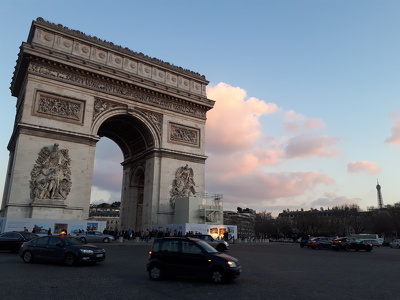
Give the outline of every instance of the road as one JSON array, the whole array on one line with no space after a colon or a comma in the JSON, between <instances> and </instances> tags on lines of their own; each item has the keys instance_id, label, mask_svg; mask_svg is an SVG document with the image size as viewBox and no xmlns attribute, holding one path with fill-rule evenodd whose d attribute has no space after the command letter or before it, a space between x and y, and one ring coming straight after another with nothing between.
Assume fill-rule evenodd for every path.
<instances>
[{"instance_id":1,"label":"road","mask_svg":"<svg viewBox=\"0 0 400 300\"><path fill-rule=\"evenodd\" d=\"M181 299L290 299L400 299L400 286L397 281L400 274L400 250L384 247L374 248L372 252L339 252L328 250L315 250L300 248L298 244L232 244L228 254L239 259L243 268L242 276L231 283L220 285L215 285L203 280L185 279L170 279L159 282L150 281L145 270L145 265L150 244L119 243L115 242L111 244L101 244L107 251L106 261L93 266L68 267L56 264L25 264L16 253L0 252L0 300L15 299L71 299L75 300L86 299Z\"/></svg>"}]
</instances>

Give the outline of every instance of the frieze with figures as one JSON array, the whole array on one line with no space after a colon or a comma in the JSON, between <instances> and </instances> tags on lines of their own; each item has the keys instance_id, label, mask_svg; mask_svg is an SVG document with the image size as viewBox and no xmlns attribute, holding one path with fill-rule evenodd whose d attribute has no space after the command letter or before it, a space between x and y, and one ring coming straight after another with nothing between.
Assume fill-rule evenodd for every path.
<instances>
[{"instance_id":1,"label":"frieze with figures","mask_svg":"<svg viewBox=\"0 0 400 300\"><path fill-rule=\"evenodd\" d=\"M85 76L59 69L58 68L31 62L28 70L31 72L37 73L43 76L52 77L78 85L84 86L93 89L123 97L147 104L175 111L203 119L205 119L207 108L201 108L197 106L182 103L182 101L168 97L163 96L159 94L149 93L143 90L140 90L135 87L128 87L116 84L109 83L104 80L97 79Z\"/></svg>"},{"instance_id":2,"label":"frieze with figures","mask_svg":"<svg viewBox=\"0 0 400 300\"><path fill-rule=\"evenodd\" d=\"M84 102L65 98L41 92L37 92L36 97L36 106L35 104L37 114L60 118L64 120L73 121L83 123Z\"/></svg>"},{"instance_id":3,"label":"frieze with figures","mask_svg":"<svg viewBox=\"0 0 400 300\"><path fill-rule=\"evenodd\" d=\"M169 140L170 142L174 142L186 144L193 146L199 147L200 145L200 130L198 129L185 126L173 123L169 123L170 128L169 129Z\"/></svg>"}]
</instances>

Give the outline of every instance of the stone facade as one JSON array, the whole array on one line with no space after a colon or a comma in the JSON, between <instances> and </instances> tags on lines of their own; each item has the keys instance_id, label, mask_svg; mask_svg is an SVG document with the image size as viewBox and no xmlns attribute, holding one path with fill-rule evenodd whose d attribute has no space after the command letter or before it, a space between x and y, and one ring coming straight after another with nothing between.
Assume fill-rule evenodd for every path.
<instances>
[{"instance_id":1,"label":"stone facade","mask_svg":"<svg viewBox=\"0 0 400 300\"><path fill-rule=\"evenodd\" d=\"M8 146L10 157L3 199L2 214L8 217L34 218L84 219L88 217L96 142L103 136L111 139L121 148L124 158L121 203L121 228L141 229L156 224L172 222L174 210L171 200L171 192L178 169L186 166L191 169L195 183L192 188L199 195L204 194L205 136L206 113L215 103L206 97L206 87L208 83L204 76L147 56L65 27L47 22L39 17L32 25L27 42L22 43L11 86L12 95L17 97L15 127ZM65 160L49 167L45 157L56 146L68 154L70 175L66 178Z\"/></svg>"}]
</instances>

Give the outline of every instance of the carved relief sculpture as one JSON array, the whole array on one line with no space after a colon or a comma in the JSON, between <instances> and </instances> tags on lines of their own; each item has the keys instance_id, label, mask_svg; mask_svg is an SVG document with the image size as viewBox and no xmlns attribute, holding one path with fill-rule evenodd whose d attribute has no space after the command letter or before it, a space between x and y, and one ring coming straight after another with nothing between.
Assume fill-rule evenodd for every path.
<instances>
[{"instance_id":1,"label":"carved relief sculpture","mask_svg":"<svg viewBox=\"0 0 400 300\"><path fill-rule=\"evenodd\" d=\"M65 200L69 194L72 183L71 182L71 175L69 154L67 149L59 149L59 144L54 144L52 151L47 147L43 147L39 153L35 165L31 172L30 188L31 192L31 199L35 200L38 199Z\"/></svg>"},{"instance_id":2,"label":"carved relief sculpture","mask_svg":"<svg viewBox=\"0 0 400 300\"><path fill-rule=\"evenodd\" d=\"M36 115L41 116L45 116L68 122L83 123L84 106L84 102L79 100L69 99L65 97L55 95L39 91L38 91L36 95L35 111Z\"/></svg>"},{"instance_id":3,"label":"carved relief sculpture","mask_svg":"<svg viewBox=\"0 0 400 300\"><path fill-rule=\"evenodd\" d=\"M175 175L175 178L172 183L172 187L171 194L170 203L172 207L175 207L175 200L178 198L196 196L195 184L193 169L186 164L186 166L178 168Z\"/></svg>"},{"instance_id":4,"label":"carved relief sculpture","mask_svg":"<svg viewBox=\"0 0 400 300\"><path fill-rule=\"evenodd\" d=\"M171 142L183 144L188 144L186 145L192 146L199 147L200 143L200 130L198 129L193 128L177 124L171 123L169 125L169 141Z\"/></svg>"},{"instance_id":5,"label":"carved relief sculpture","mask_svg":"<svg viewBox=\"0 0 400 300\"><path fill-rule=\"evenodd\" d=\"M92 120L94 120L102 113L111 109L119 107L123 107L125 106L114 102L96 98L95 100L93 114Z\"/></svg>"}]
</instances>

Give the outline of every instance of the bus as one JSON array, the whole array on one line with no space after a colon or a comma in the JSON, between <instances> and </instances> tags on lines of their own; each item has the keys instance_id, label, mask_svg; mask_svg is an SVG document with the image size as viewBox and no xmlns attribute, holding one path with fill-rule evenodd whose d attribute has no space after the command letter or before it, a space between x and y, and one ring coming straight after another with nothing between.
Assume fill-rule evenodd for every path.
<instances>
[{"instance_id":1,"label":"bus","mask_svg":"<svg viewBox=\"0 0 400 300\"><path fill-rule=\"evenodd\" d=\"M363 241L364 240L376 240L377 242L377 244L374 243L374 246L379 246L383 245L384 239L385 238L381 237L377 234L351 234L350 236Z\"/></svg>"}]
</instances>

